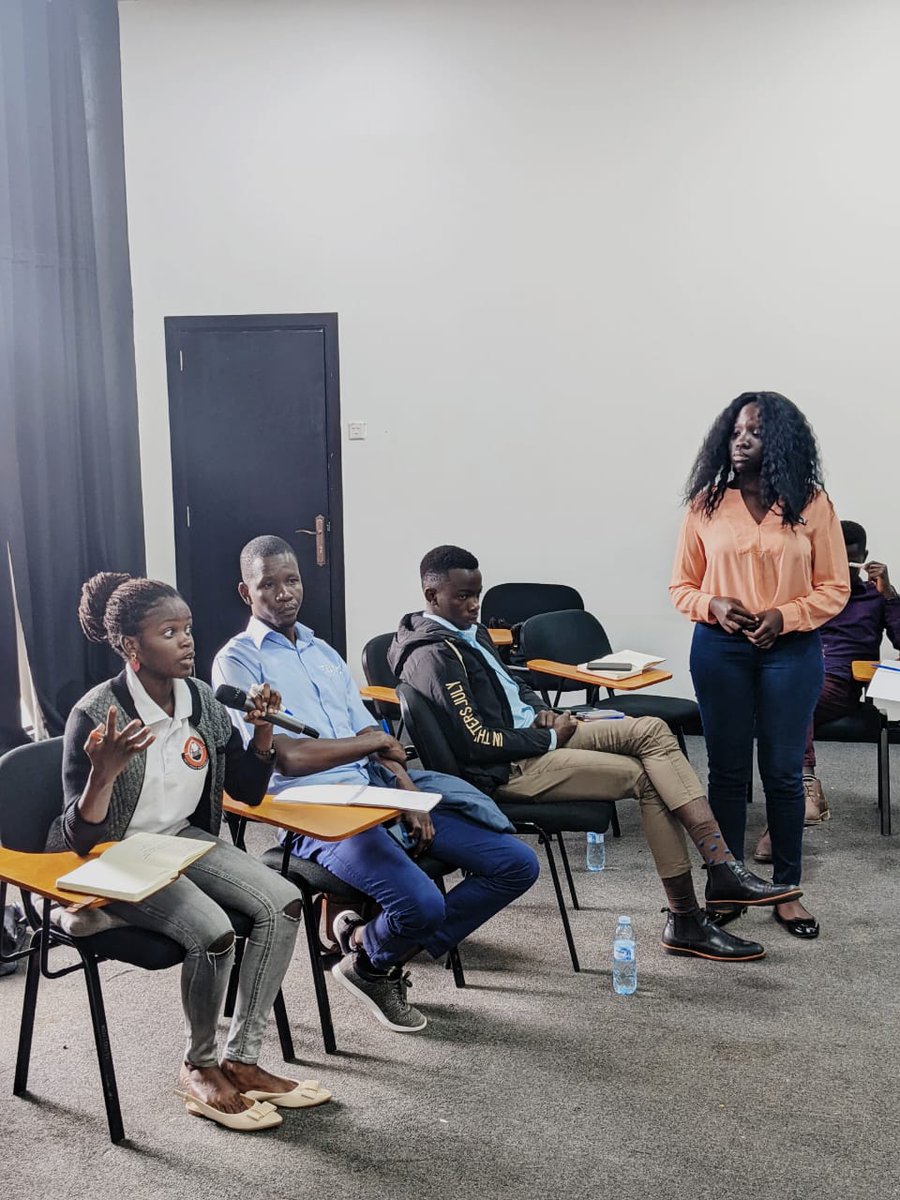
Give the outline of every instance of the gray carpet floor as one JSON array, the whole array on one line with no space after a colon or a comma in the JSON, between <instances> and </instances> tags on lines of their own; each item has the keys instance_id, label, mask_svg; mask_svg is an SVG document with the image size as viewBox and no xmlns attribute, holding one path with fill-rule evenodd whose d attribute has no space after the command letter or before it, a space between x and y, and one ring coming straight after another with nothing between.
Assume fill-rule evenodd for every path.
<instances>
[{"instance_id":1,"label":"gray carpet floor","mask_svg":"<svg viewBox=\"0 0 900 1200\"><path fill-rule=\"evenodd\" d=\"M608 841L608 869L596 876L583 871L583 837L568 838L583 907L572 919L584 970L572 973L546 870L533 891L475 935L462 949L469 987L459 992L439 964L415 962L412 999L429 1015L428 1029L417 1035L393 1035L362 1014L343 990L330 988L340 1055L323 1054L303 944L284 987L303 1078L316 1076L335 1092L332 1104L288 1114L277 1131L241 1136L188 1116L173 1093L181 1050L178 970L151 974L110 963L102 971L128 1141L115 1147L108 1140L81 974L42 983L28 1097L10 1094L23 973L0 980L0 1094L3 1098L0 1185L17 1197L296 1197L344 1198L521 1197L711 1198L776 1197L782 1200L889 1197L898 1193L898 969L900 965L898 839L880 838L874 799L874 750L867 747L823 746L819 767L834 809L834 820L806 833L806 896L824 931L816 943L792 939L764 913L751 914L732 928L765 942L766 960L730 966L666 957L659 948L662 897L632 802L620 804L623 838ZM632 914L638 938L639 987L634 997L617 997L610 988L610 943L618 913ZM764 820L762 803L750 807L748 848ZM266 1043L264 1062L281 1068L274 1027Z\"/></svg>"}]
</instances>

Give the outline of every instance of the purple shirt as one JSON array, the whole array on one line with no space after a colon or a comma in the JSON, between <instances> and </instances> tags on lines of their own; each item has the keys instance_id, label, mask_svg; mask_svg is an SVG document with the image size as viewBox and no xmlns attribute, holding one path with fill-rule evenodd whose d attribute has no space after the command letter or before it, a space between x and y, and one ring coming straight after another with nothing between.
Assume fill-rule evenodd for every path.
<instances>
[{"instance_id":1,"label":"purple shirt","mask_svg":"<svg viewBox=\"0 0 900 1200\"><path fill-rule=\"evenodd\" d=\"M850 677L852 660L875 660L880 658L882 638L885 632L895 648L900 650L900 597L896 596L886 600L872 583L862 581L855 572L851 572L851 593L845 608L821 627L826 674Z\"/></svg>"}]
</instances>

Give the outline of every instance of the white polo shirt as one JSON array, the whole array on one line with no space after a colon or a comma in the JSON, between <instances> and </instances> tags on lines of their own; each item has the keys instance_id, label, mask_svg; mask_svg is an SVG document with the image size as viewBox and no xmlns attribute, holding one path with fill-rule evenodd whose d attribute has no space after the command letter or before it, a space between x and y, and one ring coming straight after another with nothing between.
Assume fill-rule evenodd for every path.
<instances>
[{"instance_id":1,"label":"white polo shirt","mask_svg":"<svg viewBox=\"0 0 900 1200\"><path fill-rule=\"evenodd\" d=\"M155 740L146 751L145 773L139 800L125 834L126 837L138 832L176 834L187 826L202 797L209 766L206 745L188 721L192 710L191 694L185 680L174 680L174 714L170 718L146 692L137 674L127 665L126 670L127 685L139 717L153 732Z\"/></svg>"}]
</instances>

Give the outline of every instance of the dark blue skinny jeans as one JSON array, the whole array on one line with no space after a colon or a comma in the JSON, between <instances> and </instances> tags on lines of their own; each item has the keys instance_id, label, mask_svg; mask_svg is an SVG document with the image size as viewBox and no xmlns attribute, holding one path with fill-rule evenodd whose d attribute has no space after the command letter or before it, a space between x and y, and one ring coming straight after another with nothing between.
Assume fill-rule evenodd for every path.
<instances>
[{"instance_id":1,"label":"dark blue skinny jeans","mask_svg":"<svg viewBox=\"0 0 900 1200\"><path fill-rule=\"evenodd\" d=\"M753 737L756 733L758 763L765 793L768 824L771 835L775 883L798 884L801 878L802 838L805 809L802 776L806 732L823 685L824 670L819 632L797 632L780 636L770 650L759 650L741 634L728 634L718 626L697 623L694 629L690 666L702 719L709 761L709 802L730 849L736 858L743 860L748 790L752 776Z\"/></svg>"}]
</instances>

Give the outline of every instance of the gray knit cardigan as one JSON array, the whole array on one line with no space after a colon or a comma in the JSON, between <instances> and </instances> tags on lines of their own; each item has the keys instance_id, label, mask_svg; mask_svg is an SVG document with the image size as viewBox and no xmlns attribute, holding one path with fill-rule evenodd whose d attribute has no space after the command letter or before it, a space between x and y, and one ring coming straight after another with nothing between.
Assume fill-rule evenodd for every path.
<instances>
[{"instance_id":1,"label":"gray knit cardigan","mask_svg":"<svg viewBox=\"0 0 900 1200\"><path fill-rule=\"evenodd\" d=\"M85 822L77 807L90 773L90 762L83 748L91 729L105 722L110 705L117 706L117 730L138 716L123 673L91 690L76 703L68 717L64 737L63 766L64 809L51 827L46 847L48 851L66 848L85 855L97 842L122 839L134 814L143 787L146 756L140 753L132 758L115 781L107 817L102 823ZM246 750L225 709L215 698L208 685L197 679L187 679L192 701L191 726L206 744L209 760L203 795L189 823L217 835L221 824L223 790L248 805L258 805L266 792L272 765L260 759L249 744Z\"/></svg>"}]
</instances>

